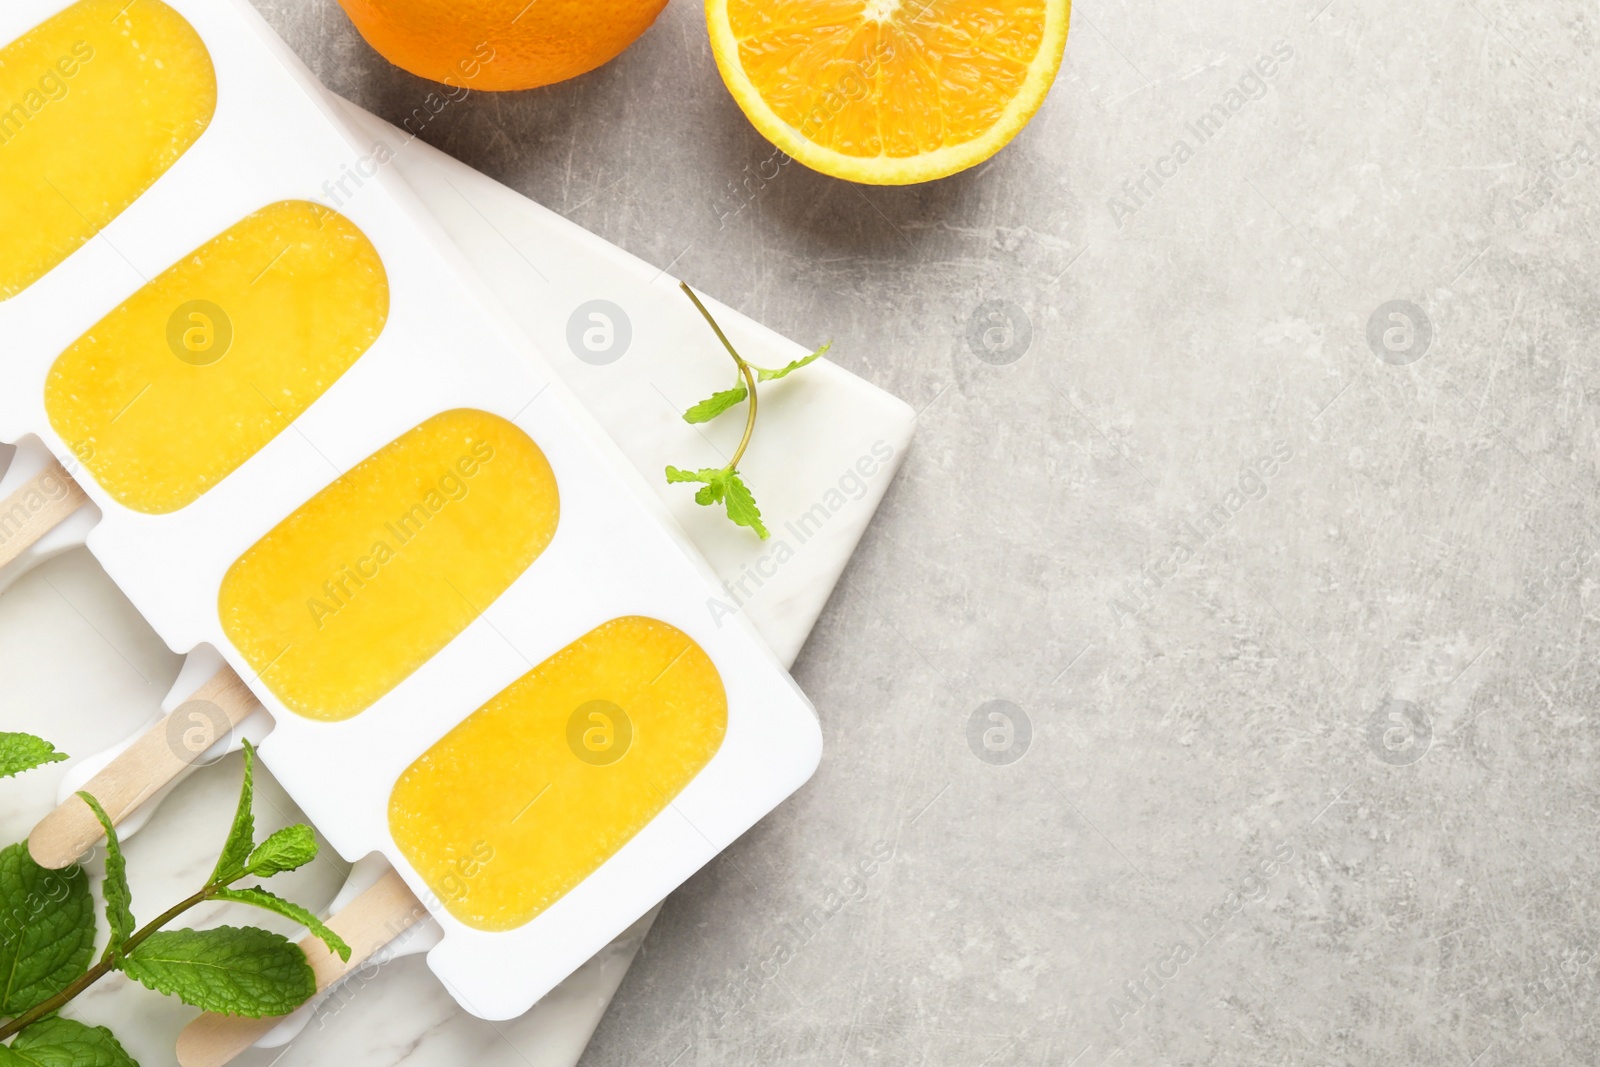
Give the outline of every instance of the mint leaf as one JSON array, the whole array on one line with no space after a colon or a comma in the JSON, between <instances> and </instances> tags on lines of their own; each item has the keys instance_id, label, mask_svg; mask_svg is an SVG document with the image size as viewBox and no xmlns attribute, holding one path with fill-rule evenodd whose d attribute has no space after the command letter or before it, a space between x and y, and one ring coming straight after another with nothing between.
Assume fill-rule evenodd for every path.
<instances>
[{"instance_id":1,"label":"mint leaf","mask_svg":"<svg viewBox=\"0 0 1600 1067\"><path fill-rule=\"evenodd\" d=\"M96 799L87 792L79 791L76 795L89 806L102 826L107 840L107 853L105 865L105 879L102 892L105 899L107 920L110 928L110 936L104 956L110 958L120 955L122 943L133 933L135 923L131 910L131 891L127 882L125 860L121 852L114 825Z\"/></svg>"},{"instance_id":2,"label":"mint leaf","mask_svg":"<svg viewBox=\"0 0 1600 1067\"><path fill-rule=\"evenodd\" d=\"M282 872L294 870L312 861L318 853L318 846L313 832L309 826L298 824L281 829L273 833L250 853L246 865L246 873L266 878Z\"/></svg>"},{"instance_id":3,"label":"mint leaf","mask_svg":"<svg viewBox=\"0 0 1600 1067\"><path fill-rule=\"evenodd\" d=\"M740 384L731 389L718 392L689 408L683 415L684 422L695 424L707 422L726 411L747 397L748 393L745 384Z\"/></svg>"},{"instance_id":4,"label":"mint leaf","mask_svg":"<svg viewBox=\"0 0 1600 1067\"><path fill-rule=\"evenodd\" d=\"M696 502L704 507L724 502L728 516L736 525L752 529L763 541L771 537L761 518L761 514L752 494L737 471L724 468L707 468L696 471L687 471L668 465L666 475L668 483L692 482L705 484L695 495Z\"/></svg>"},{"instance_id":5,"label":"mint leaf","mask_svg":"<svg viewBox=\"0 0 1600 1067\"><path fill-rule=\"evenodd\" d=\"M208 884L228 883L245 875L248 860L254 846L253 797L253 774L254 748L247 739L244 743L244 774L240 797L230 832Z\"/></svg>"},{"instance_id":6,"label":"mint leaf","mask_svg":"<svg viewBox=\"0 0 1600 1067\"><path fill-rule=\"evenodd\" d=\"M84 872L77 865L56 871L44 868L33 861L24 842L0 850L0 1016L15 1017L57 993L85 973L91 961L95 937L94 904Z\"/></svg>"},{"instance_id":7,"label":"mint leaf","mask_svg":"<svg viewBox=\"0 0 1600 1067\"><path fill-rule=\"evenodd\" d=\"M723 473L722 468L707 468L696 471L683 470L670 465L666 469L666 479L668 483L693 482L712 482L720 477Z\"/></svg>"},{"instance_id":8,"label":"mint leaf","mask_svg":"<svg viewBox=\"0 0 1600 1067\"><path fill-rule=\"evenodd\" d=\"M687 471L669 465L666 469L666 478L669 484L676 483L706 483L704 487L697 492L694 499L703 507L721 501L724 490L723 481L727 473L726 468L706 468L695 471Z\"/></svg>"},{"instance_id":9,"label":"mint leaf","mask_svg":"<svg viewBox=\"0 0 1600 1067\"><path fill-rule=\"evenodd\" d=\"M735 525L753 530L764 541L770 537L752 493L738 472L738 466L750 444L756 412L756 396L749 395L751 407L745 434L725 468L688 471L671 466L666 467L667 483L700 483L694 499L701 507L723 503L729 518ZM733 360L743 381L732 389L720 392L692 407L684 416L685 421L692 423L708 421L747 397L746 386L753 391L758 383L781 379L821 358L831 347L830 341L810 354L776 370L754 367L740 356L710 312L687 283L680 283L680 288L706 321Z\"/></svg>"},{"instance_id":10,"label":"mint leaf","mask_svg":"<svg viewBox=\"0 0 1600 1067\"><path fill-rule=\"evenodd\" d=\"M59 1017L51 1017L32 1024L16 1036L9 1049L0 1046L0 1067L138 1067L137 1063L120 1044L110 1030L104 1027L91 1027L79 1022Z\"/></svg>"},{"instance_id":11,"label":"mint leaf","mask_svg":"<svg viewBox=\"0 0 1600 1067\"><path fill-rule=\"evenodd\" d=\"M759 368L752 368L757 371L758 381L763 382L782 379L793 372L811 364L826 354L831 347L831 340L806 357L792 362L779 370L771 370Z\"/></svg>"},{"instance_id":12,"label":"mint leaf","mask_svg":"<svg viewBox=\"0 0 1600 1067\"><path fill-rule=\"evenodd\" d=\"M348 962L351 954L350 946L337 934L306 908L282 898L260 887L247 887L236 889L224 889L215 894L214 899L226 900L262 908L297 922L325 943L330 951L339 956L341 960Z\"/></svg>"},{"instance_id":13,"label":"mint leaf","mask_svg":"<svg viewBox=\"0 0 1600 1067\"><path fill-rule=\"evenodd\" d=\"M9 777L45 764L66 760L68 756L54 748L52 744L38 737L26 733L10 732L0 732L0 778Z\"/></svg>"},{"instance_id":14,"label":"mint leaf","mask_svg":"<svg viewBox=\"0 0 1600 1067\"><path fill-rule=\"evenodd\" d=\"M256 928L220 927L203 931L188 929L155 932L121 962L120 968L133 979L154 990L176 996L185 1003L206 1011L256 1018L289 1014L316 992L315 976L301 948L280 935Z\"/></svg>"},{"instance_id":15,"label":"mint leaf","mask_svg":"<svg viewBox=\"0 0 1600 1067\"><path fill-rule=\"evenodd\" d=\"M762 521L760 511L751 492L740 477L737 471L729 471L723 480L727 516L737 525L754 530L763 541L771 536Z\"/></svg>"}]
</instances>

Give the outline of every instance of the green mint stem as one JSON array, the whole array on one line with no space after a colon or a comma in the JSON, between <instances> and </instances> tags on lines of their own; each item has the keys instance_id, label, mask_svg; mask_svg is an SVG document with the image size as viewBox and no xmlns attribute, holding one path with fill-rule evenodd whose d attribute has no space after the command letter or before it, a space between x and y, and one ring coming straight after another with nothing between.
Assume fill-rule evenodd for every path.
<instances>
[{"instance_id":1,"label":"green mint stem","mask_svg":"<svg viewBox=\"0 0 1600 1067\"><path fill-rule=\"evenodd\" d=\"M723 470L735 471L749 445L753 435L757 414L757 383L751 365L742 358L733 346L720 326L688 284L680 282L680 287L703 316L734 361L745 382L748 395L748 406L746 426L741 440L731 460Z\"/></svg>"}]
</instances>

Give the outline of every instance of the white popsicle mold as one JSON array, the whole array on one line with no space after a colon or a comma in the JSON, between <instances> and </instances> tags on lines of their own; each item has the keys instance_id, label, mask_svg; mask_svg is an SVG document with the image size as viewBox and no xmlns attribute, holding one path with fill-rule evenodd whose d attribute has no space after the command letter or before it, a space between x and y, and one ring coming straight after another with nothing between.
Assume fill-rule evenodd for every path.
<instances>
[{"instance_id":1,"label":"white popsicle mold","mask_svg":"<svg viewBox=\"0 0 1600 1067\"><path fill-rule=\"evenodd\" d=\"M670 806L583 883L525 926L501 934L475 930L436 910L443 936L428 964L467 1011L488 1019L506 1019L525 1010L806 780L820 757L820 732L810 705L742 617L714 619L706 604L721 588L649 490L530 347L481 294L466 264L403 182L379 168L354 199L337 206L375 245L388 271L393 305L385 334L298 422L198 501L173 515L138 515L118 505L87 477L79 480L103 515L86 541L111 577L170 647L185 653L208 643L248 682L256 677L222 632L215 601L224 570L254 541L343 471L428 417L455 407L481 408L517 423L540 445L555 472L562 496L562 522L545 554L451 645L357 718L338 723L311 722L285 709L265 687L253 686L276 724L260 745L262 760L337 850L350 860L381 852L423 900L429 892L387 833L389 788L403 769L456 723L536 663L608 618L639 613L675 625L702 646L721 672L729 699L729 727L721 750ZM322 200L325 183L359 161L363 150L334 118L318 86L244 0L169 0L204 39L217 69L217 116L195 146L132 207L55 270L0 307L0 334L7 337L7 387L0 391L0 439L14 442L35 434L53 455L71 455L44 415L44 382L55 356L145 281L254 210L283 199ZM11 40L69 5L65 0L20 0L0 8L0 40Z\"/></svg>"},{"instance_id":2,"label":"white popsicle mold","mask_svg":"<svg viewBox=\"0 0 1600 1067\"><path fill-rule=\"evenodd\" d=\"M70 763L58 785L56 804L63 804L153 725L187 701L224 666L224 659L211 647L192 650L156 714L115 745ZM441 926L430 918L410 928L356 970L314 996L255 1043L262 1048L282 1047L300 1034L323 1006L349 983L373 973L393 960L430 951L444 937ZM215 744L164 787L147 798L118 825L119 838L127 841L147 825L170 793L196 771L242 748L246 739L257 745L273 727L270 716L257 711ZM87 505L0 572L0 593L33 568L66 551L80 547L99 516L96 508ZM601 970L613 955L626 954L630 959L650 927L657 909L653 909L571 975L543 1003L560 999L561 990L581 984L587 974ZM9 446L4 475L0 475L0 501L8 497L54 459L38 442L25 440L16 447ZM334 915L391 869L385 858L375 854L356 861L343 886L325 912ZM581 1029L592 1020L574 1018L569 1011L552 1020L552 1025L571 1031ZM586 1007L597 991L584 989L583 1003ZM609 1000L612 983L599 993Z\"/></svg>"}]
</instances>

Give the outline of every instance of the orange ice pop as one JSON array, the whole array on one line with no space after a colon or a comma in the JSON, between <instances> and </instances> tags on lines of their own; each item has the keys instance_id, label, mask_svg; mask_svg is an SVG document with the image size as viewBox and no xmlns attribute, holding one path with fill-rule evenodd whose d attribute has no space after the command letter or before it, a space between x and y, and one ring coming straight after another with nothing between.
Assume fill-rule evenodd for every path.
<instances>
[{"instance_id":1,"label":"orange ice pop","mask_svg":"<svg viewBox=\"0 0 1600 1067\"><path fill-rule=\"evenodd\" d=\"M0 301L15 296L80 248L133 203L191 147L209 125L218 102L215 73L206 46L187 21L160 0L80 0L0 50Z\"/></svg>"},{"instance_id":2,"label":"orange ice pop","mask_svg":"<svg viewBox=\"0 0 1600 1067\"><path fill-rule=\"evenodd\" d=\"M468 926L489 931L509 930L527 923L591 874L635 836L681 792L719 750L727 728L727 700L719 672L700 646L677 628L647 617L622 617L603 624L545 660L454 728L402 773L390 796L389 823L396 844L451 914Z\"/></svg>"},{"instance_id":3,"label":"orange ice pop","mask_svg":"<svg viewBox=\"0 0 1600 1067\"><path fill-rule=\"evenodd\" d=\"M53 427L102 487L123 506L145 513L168 513L187 506L258 452L306 410L376 341L388 317L389 288L385 269L369 239L345 217L325 207L301 200L275 203L247 217L155 278L83 335L55 361L46 384L46 409Z\"/></svg>"},{"instance_id":4,"label":"orange ice pop","mask_svg":"<svg viewBox=\"0 0 1600 1067\"><path fill-rule=\"evenodd\" d=\"M224 577L218 605L225 633L267 686L290 709L313 720L336 721L354 717L403 681L465 629L529 567L552 540L560 514L555 477L541 449L517 426L488 412L460 409L435 416L368 457L282 521L236 561Z\"/></svg>"}]
</instances>

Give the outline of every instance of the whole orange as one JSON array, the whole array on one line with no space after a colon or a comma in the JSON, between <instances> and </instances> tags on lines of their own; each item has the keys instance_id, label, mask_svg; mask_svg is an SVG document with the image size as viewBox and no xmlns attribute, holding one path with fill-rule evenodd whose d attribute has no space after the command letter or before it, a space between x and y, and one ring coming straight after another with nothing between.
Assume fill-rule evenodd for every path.
<instances>
[{"instance_id":1,"label":"whole orange","mask_svg":"<svg viewBox=\"0 0 1600 1067\"><path fill-rule=\"evenodd\" d=\"M338 0L364 39L390 62L418 76L464 88L491 91L521 90L552 84L586 73L620 54L652 24L668 0Z\"/></svg>"}]
</instances>

